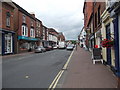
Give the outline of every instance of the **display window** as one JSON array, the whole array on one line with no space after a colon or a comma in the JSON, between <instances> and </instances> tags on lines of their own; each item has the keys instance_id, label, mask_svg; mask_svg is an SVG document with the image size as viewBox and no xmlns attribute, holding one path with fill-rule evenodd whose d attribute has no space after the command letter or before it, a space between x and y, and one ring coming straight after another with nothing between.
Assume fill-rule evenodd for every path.
<instances>
[{"instance_id":1,"label":"display window","mask_svg":"<svg viewBox=\"0 0 120 90\"><path fill-rule=\"evenodd\" d=\"M9 34L5 34L5 54L10 53L14 52L13 51L13 41L12 34L10 32Z\"/></svg>"}]
</instances>

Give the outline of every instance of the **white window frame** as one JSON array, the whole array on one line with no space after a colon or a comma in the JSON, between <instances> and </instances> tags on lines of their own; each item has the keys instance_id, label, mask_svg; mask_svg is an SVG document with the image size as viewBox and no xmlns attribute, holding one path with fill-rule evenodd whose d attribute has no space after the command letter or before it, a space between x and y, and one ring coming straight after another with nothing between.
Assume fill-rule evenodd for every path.
<instances>
[{"instance_id":1,"label":"white window frame","mask_svg":"<svg viewBox=\"0 0 120 90\"><path fill-rule=\"evenodd\" d=\"M28 27L24 25L22 25L22 36L28 36Z\"/></svg>"},{"instance_id":2,"label":"white window frame","mask_svg":"<svg viewBox=\"0 0 120 90\"><path fill-rule=\"evenodd\" d=\"M10 28L10 16L6 15L6 26L9 26Z\"/></svg>"},{"instance_id":3,"label":"white window frame","mask_svg":"<svg viewBox=\"0 0 120 90\"><path fill-rule=\"evenodd\" d=\"M33 28L31 28L30 31L30 37L35 37L35 32Z\"/></svg>"}]
</instances>

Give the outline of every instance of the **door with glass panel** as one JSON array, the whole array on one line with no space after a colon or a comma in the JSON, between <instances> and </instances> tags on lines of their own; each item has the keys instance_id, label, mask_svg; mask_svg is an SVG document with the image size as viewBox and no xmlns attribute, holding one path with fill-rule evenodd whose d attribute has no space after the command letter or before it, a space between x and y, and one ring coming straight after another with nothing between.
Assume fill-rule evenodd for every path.
<instances>
[{"instance_id":1,"label":"door with glass panel","mask_svg":"<svg viewBox=\"0 0 120 90\"><path fill-rule=\"evenodd\" d=\"M5 53L7 54L8 53L12 53L12 34L5 34Z\"/></svg>"}]
</instances>

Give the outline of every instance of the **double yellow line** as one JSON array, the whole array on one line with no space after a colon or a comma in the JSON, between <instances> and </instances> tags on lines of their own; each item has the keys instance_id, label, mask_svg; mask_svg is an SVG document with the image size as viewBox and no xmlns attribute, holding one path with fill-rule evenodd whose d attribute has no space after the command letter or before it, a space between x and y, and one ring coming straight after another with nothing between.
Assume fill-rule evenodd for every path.
<instances>
[{"instance_id":1,"label":"double yellow line","mask_svg":"<svg viewBox=\"0 0 120 90\"><path fill-rule=\"evenodd\" d=\"M66 63L62 69L62 70L59 71L59 72L49 87L48 90L54 90L56 88L57 84L65 70L66 70L69 63L73 54L75 49L74 49L71 54Z\"/></svg>"}]
</instances>

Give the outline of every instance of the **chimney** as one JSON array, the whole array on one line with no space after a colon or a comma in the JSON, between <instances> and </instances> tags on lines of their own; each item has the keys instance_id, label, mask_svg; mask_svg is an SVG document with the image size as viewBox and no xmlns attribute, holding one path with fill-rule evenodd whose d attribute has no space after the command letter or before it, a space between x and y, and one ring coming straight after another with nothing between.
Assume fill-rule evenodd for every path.
<instances>
[{"instance_id":1,"label":"chimney","mask_svg":"<svg viewBox=\"0 0 120 90\"><path fill-rule=\"evenodd\" d=\"M29 13L35 18L35 13L33 12Z\"/></svg>"}]
</instances>

